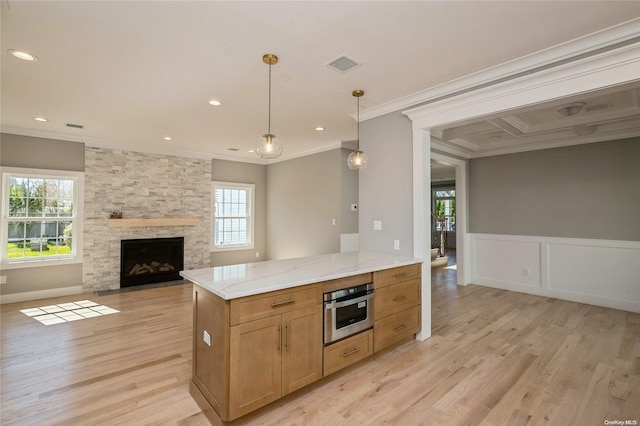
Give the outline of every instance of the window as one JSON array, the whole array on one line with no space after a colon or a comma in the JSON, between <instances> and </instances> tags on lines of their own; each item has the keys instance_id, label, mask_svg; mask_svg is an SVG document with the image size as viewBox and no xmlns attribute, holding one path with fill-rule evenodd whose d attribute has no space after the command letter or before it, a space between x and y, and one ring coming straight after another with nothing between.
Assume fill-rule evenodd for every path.
<instances>
[{"instance_id":1,"label":"window","mask_svg":"<svg viewBox=\"0 0 640 426\"><path fill-rule=\"evenodd\" d=\"M253 227L254 205L254 184L249 184L218 182L213 182L213 221L214 227L212 247L212 251L247 249L253 248Z\"/></svg>"},{"instance_id":2,"label":"window","mask_svg":"<svg viewBox=\"0 0 640 426\"><path fill-rule=\"evenodd\" d=\"M455 188L439 188L433 190L432 196L435 207L433 211L436 216L447 218L446 222L442 222L438 221L435 229L439 231L443 223L445 227L445 231L455 231Z\"/></svg>"},{"instance_id":3,"label":"window","mask_svg":"<svg viewBox=\"0 0 640 426\"><path fill-rule=\"evenodd\" d=\"M73 263L81 261L82 210L83 180L83 173L59 171L12 168L2 168L2 226L0 232L2 248L2 265L7 268L33 266L55 263Z\"/></svg>"}]
</instances>

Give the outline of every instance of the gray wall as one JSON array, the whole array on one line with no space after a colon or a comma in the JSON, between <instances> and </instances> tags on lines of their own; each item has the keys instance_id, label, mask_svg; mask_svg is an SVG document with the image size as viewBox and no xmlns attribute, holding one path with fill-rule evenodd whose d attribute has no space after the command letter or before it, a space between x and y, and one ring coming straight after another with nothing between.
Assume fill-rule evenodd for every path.
<instances>
[{"instance_id":1,"label":"gray wall","mask_svg":"<svg viewBox=\"0 0 640 426\"><path fill-rule=\"evenodd\" d=\"M73 142L8 134L0 134L0 166L62 170L84 172L84 143ZM4 295L61 288L82 286L83 265L80 263L67 265L47 266L3 270L2 275L7 277L7 283L0 286L0 294Z\"/></svg>"},{"instance_id":2,"label":"gray wall","mask_svg":"<svg viewBox=\"0 0 640 426\"><path fill-rule=\"evenodd\" d=\"M475 159L469 160L469 230L474 233L483 233L640 241L640 137L625 140L596 143Z\"/></svg>"},{"instance_id":3,"label":"gray wall","mask_svg":"<svg viewBox=\"0 0 640 426\"><path fill-rule=\"evenodd\" d=\"M218 266L241 263L261 261L266 259L266 207L267 197L266 180L267 166L261 165L214 159L212 162L212 181L244 183L255 184L255 201L254 248L249 250L238 250L215 252L211 253L211 266ZM256 258L256 252L259 254Z\"/></svg>"},{"instance_id":4,"label":"gray wall","mask_svg":"<svg viewBox=\"0 0 640 426\"><path fill-rule=\"evenodd\" d=\"M272 164L267 167L267 259L282 259L336 252L340 250L341 178L341 148L329 151ZM332 225L332 219L336 219L336 225Z\"/></svg>"},{"instance_id":5,"label":"gray wall","mask_svg":"<svg viewBox=\"0 0 640 426\"><path fill-rule=\"evenodd\" d=\"M369 157L369 167L359 172L360 194L360 249L413 256L413 186L412 182L413 134L410 120L400 112L395 112L360 123L360 147ZM382 220L382 231L373 231L373 220ZM393 250L393 243L395 239L400 240L400 251Z\"/></svg>"},{"instance_id":6,"label":"gray wall","mask_svg":"<svg viewBox=\"0 0 640 426\"><path fill-rule=\"evenodd\" d=\"M31 168L85 172L84 153L84 144L82 143L50 139L16 135L4 133L0 135L0 165L10 167Z\"/></svg>"},{"instance_id":7,"label":"gray wall","mask_svg":"<svg viewBox=\"0 0 640 426\"><path fill-rule=\"evenodd\" d=\"M340 233L347 234L358 233L359 229L359 212L351 210L351 205L355 204L359 206L359 172L348 168L347 159L352 150L342 149L340 162L341 166L341 186L340 184L341 197Z\"/></svg>"}]
</instances>

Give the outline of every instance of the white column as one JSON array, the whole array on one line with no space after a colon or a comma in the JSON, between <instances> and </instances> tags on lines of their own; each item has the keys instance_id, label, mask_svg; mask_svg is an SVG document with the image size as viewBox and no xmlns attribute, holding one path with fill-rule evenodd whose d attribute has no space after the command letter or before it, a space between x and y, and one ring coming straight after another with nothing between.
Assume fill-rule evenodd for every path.
<instances>
[{"instance_id":1,"label":"white column","mask_svg":"<svg viewBox=\"0 0 640 426\"><path fill-rule=\"evenodd\" d=\"M423 341L431 336L431 265L430 261L431 235L430 216L431 194L430 181L431 183L430 164L430 132L414 128L413 133L413 220L414 246L414 257L420 258L424 260L422 267L421 300L422 311L421 326L421 332L416 335L416 340Z\"/></svg>"}]
</instances>

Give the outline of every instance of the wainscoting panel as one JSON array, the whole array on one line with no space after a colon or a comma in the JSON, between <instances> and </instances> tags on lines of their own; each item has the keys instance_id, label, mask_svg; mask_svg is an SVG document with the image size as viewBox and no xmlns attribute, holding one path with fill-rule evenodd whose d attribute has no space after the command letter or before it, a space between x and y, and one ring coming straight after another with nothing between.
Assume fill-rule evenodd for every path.
<instances>
[{"instance_id":1,"label":"wainscoting panel","mask_svg":"<svg viewBox=\"0 0 640 426\"><path fill-rule=\"evenodd\" d=\"M541 244L536 241L522 241L507 239L503 236L476 235L472 240L472 271L473 283L493 283L503 285L530 288L541 288Z\"/></svg>"},{"instance_id":2,"label":"wainscoting panel","mask_svg":"<svg viewBox=\"0 0 640 426\"><path fill-rule=\"evenodd\" d=\"M470 234L471 243L472 273L471 282L475 284L573 301L635 312L640 312L640 242L541 237L486 234Z\"/></svg>"}]
</instances>

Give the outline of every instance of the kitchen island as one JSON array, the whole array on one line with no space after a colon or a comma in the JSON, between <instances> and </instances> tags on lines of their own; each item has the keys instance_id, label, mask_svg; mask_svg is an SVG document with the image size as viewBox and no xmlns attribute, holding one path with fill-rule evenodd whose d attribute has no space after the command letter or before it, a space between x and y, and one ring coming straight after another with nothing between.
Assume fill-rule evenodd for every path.
<instances>
[{"instance_id":1,"label":"kitchen island","mask_svg":"<svg viewBox=\"0 0 640 426\"><path fill-rule=\"evenodd\" d=\"M191 393L206 415L212 416L211 407L223 421L231 421L388 347L412 338L420 329L420 304L421 260L411 257L361 251L207 268L180 272L181 276L194 283L193 298L193 371ZM371 312L373 327L343 339L326 345L323 340L324 309L323 293L372 283L375 295Z\"/></svg>"}]
</instances>

